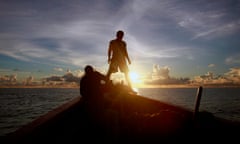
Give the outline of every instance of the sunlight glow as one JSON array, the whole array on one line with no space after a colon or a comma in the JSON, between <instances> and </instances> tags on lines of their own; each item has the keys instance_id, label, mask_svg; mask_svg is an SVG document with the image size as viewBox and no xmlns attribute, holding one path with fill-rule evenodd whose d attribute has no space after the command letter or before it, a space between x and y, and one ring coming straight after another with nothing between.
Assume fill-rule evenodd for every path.
<instances>
[{"instance_id":1,"label":"sunlight glow","mask_svg":"<svg viewBox=\"0 0 240 144\"><path fill-rule=\"evenodd\" d=\"M133 86L136 86L141 84L142 83L140 79L140 75L136 72L131 71L130 73L129 71L129 78Z\"/></svg>"},{"instance_id":2,"label":"sunlight glow","mask_svg":"<svg viewBox=\"0 0 240 144\"><path fill-rule=\"evenodd\" d=\"M135 72L130 72L129 75L129 77L132 83L136 83L138 81L139 75Z\"/></svg>"}]
</instances>

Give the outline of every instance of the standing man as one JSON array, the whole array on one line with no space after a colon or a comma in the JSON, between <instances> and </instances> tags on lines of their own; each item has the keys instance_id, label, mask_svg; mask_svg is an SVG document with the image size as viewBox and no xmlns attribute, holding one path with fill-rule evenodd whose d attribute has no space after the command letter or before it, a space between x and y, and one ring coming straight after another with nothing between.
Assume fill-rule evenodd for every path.
<instances>
[{"instance_id":1,"label":"standing man","mask_svg":"<svg viewBox=\"0 0 240 144\"><path fill-rule=\"evenodd\" d=\"M129 71L128 66L126 60L127 60L130 65L131 63L131 61L128 55L127 48L127 46L126 42L122 40L124 35L124 33L122 30L118 30L116 34L116 38L110 41L108 51L108 63L110 64L109 67L107 74L107 78L110 79L111 74L117 72L119 67L120 71L124 73L126 81L127 81L129 87L132 88L131 85L131 83L129 79L128 73Z\"/></svg>"}]
</instances>

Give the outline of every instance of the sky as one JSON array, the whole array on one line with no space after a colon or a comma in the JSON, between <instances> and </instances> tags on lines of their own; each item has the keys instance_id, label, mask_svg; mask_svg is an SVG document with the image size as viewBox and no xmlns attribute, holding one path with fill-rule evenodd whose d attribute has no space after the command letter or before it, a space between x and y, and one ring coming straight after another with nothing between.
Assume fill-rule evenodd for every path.
<instances>
[{"instance_id":1,"label":"sky","mask_svg":"<svg viewBox=\"0 0 240 144\"><path fill-rule=\"evenodd\" d=\"M115 34L117 30L123 30L125 33L123 40L127 43L128 52L132 63L129 67L130 71L137 73L140 79L144 79L149 83L161 84L167 81L170 83L180 83L186 80L216 82L229 82L240 83L240 0L193 0L192 1L182 0L71 0L0 0L0 82L15 80L21 81L28 80L40 80L43 78L50 78L63 76L69 73L79 78L83 73L84 67L88 64L92 65L99 71L105 74L108 69L107 54L109 41L115 38Z\"/></svg>"}]
</instances>

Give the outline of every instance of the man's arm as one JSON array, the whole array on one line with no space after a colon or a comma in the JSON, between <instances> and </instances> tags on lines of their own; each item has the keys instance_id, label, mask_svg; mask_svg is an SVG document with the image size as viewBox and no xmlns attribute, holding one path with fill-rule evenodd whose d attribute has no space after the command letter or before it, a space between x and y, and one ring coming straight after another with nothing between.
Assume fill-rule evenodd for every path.
<instances>
[{"instance_id":1,"label":"man's arm","mask_svg":"<svg viewBox=\"0 0 240 144\"><path fill-rule=\"evenodd\" d=\"M126 45L125 43L125 50L124 48L125 53L124 51L125 55L126 59L127 58L129 64L131 64L131 61L129 57Z\"/></svg>"},{"instance_id":2,"label":"man's arm","mask_svg":"<svg viewBox=\"0 0 240 144\"><path fill-rule=\"evenodd\" d=\"M108 63L112 62L111 61L111 57L112 49L111 42L109 43L108 54Z\"/></svg>"},{"instance_id":3,"label":"man's arm","mask_svg":"<svg viewBox=\"0 0 240 144\"><path fill-rule=\"evenodd\" d=\"M102 80L106 82L108 79L105 75L97 71L95 71L95 72L97 79Z\"/></svg>"},{"instance_id":4,"label":"man's arm","mask_svg":"<svg viewBox=\"0 0 240 144\"><path fill-rule=\"evenodd\" d=\"M131 64L131 61L127 55L128 63Z\"/></svg>"},{"instance_id":5,"label":"man's arm","mask_svg":"<svg viewBox=\"0 0 240 144\"><path fill-rule=\"evenodd\" d=\"M129 64L131 64L131 61L127 53L127 56L126 56Z\"/></svg>"}]
</instances>

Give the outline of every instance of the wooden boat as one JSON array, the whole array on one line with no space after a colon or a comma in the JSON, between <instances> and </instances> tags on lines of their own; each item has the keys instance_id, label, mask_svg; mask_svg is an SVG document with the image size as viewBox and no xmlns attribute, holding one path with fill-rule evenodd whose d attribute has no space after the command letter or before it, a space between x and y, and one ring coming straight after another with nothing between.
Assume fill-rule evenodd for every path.
<instances>
[{"instance_id":1,"label":"wooden boat","mask_svg":"<svg viewBox=\"0 0 240 144\"><path fill-rule=\"evenodd\" d=\"M207 112L198 112L198 108L200 101L201 90L200 88L197 95L195 111L191 111L183 108L147 98L130 92L124 86L116 86L114 92L107 96L111 97L104 101L104 109L99 110L97 114L90 117L84 106L85 103L80 96L40 117L29 124L8 135L3 141L7 143L52 143L103 143L164 143L176 143L180 142L189 143L218 142L226 141L229 143L239 141L238 138L240 124L228 121L224 119L218 118Z\"/></svg>"}]
</instances>

